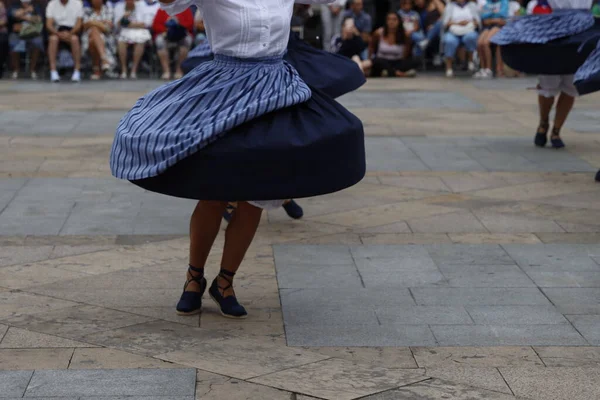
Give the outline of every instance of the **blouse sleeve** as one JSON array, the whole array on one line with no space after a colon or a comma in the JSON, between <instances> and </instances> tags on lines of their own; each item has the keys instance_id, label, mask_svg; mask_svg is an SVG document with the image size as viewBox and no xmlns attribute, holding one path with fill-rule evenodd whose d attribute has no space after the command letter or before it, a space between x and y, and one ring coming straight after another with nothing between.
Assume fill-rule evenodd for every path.
<instances>
[{"instance_id":1,"label":"blouse sleeve","mask_svg":"<svg viewBox=\"0 0 600 400\"><path fill-rule=\"evenodd\" d=\"M295 3L300 4L327 4L334 3L337 1L335 0L295 0Z\"/></svg>"},{"instance_id":2,"label":"blouse sleeve","mask_svg":"<svg viewBox=\"0 0 600 400\"><path fill-rule=\"evenodd\" d=\"M160 2L160 7L171 16L174 16L184 11L196 3L194 0L176 0L168 4L166 3Z\"/></svg>"}]
</instances>

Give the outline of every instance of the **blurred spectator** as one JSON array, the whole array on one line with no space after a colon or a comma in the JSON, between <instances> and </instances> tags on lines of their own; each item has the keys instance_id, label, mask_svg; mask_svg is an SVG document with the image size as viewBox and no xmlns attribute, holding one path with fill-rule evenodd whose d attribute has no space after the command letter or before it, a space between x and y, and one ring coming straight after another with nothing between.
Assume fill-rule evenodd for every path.
<instances>
[{"instance_id":1,"label":"blurred spectator","mask_svg":"<svg viewBox=\"0 0 600 400\"><path fill-rule=\"evenodd\" d=\"M151 29L154 19L157 13L160 8L160 4L158 0L140 0L138 6L143 10L144 20L147 29Z\"/></svg>"},{"instance_id":2,"label":"blurred spectator","mask_svg":"<svg viewBox=\"0 0 600 400\"><path fill-rule=\"evenodd\" d=\"M37 79L36 68L40 52L44 51L44 45L42 33L43 28L42 11L40 7L32 5L31 0L22 0L11 7L9 13L9 20L11 23L11 31L9 39L13 70L12 75L12 79L17 79L19 74L21 59L21 54L30 51L30 75L32 79Z\"/></svg>"},{"instance_id":3,"label":"blurred spectator","mask_svg":"<svg viewBox=\"0 0 600 400\"><path fill-rule=\"evenodd\" d=\"M205 29L203 17L201 13L200 9L198 9L194 17L194 25L196 33L195 44L196 45L200 45L205 43L207 39Z\"/></svg>"},{"instance_id":4,"label":"blurred spectator","mask_svg":"<svg viewBox=\"0 0 600 400\"><path fill-rule=\"evenodd\" d=\"M333 3L321 5L321 17L323 28L323 42L326 50L332 50L331 45L333 38L340 35L342 26L343 12L346 2L346 0L335 0Z\"/></svg>"},{"instance_id":5,"label":"blurred spectator","mask_svg":"<svg viewBox=\"0 0 600 400\"><path fill-rule=\"evenodd\" d=\"M369 74L372 64L371 60L366 59L366 60L361 59L361 55L368 46L364 41L355 26L354 21L350 16L344 19L342 27L341 34L334 39L331 47L334 52L343 56L350 58L357 63L365 75Z\"/></svg>"},{"instance_id":6,"label":"blurred spectator","mask_svg":"<svg viewBox=\"0 0 600 400\"><path fill-rule=\"evenodd\" d=\"M375 18L374 27L377 28L384 26L386 18L388 12L392 11L391 6L391 0L373 0Z\"/></svg>"},{"instance_id":7,"label":"blurred spectator","mask_svg":"<svg viewBox=\"0 0 600 400\"><path fill-rule=\"evenodd\" d=\"M373 59L372 76L409 77L417 76L414 68L419 64L411 56L411 40L405 32L399 16L394 12L390 12L387 16L386 23L383 27L378 29L374 34L370 49L370 53L375 56Z\"/></svg>"},{"instance_id":8,"label":"blurred spectator","mask_svg":"<svg viewBox=\"0 0 600 400\"><path fill-rule=\"evenodd\" d=\"M115 47L114 39L112 34L113 22L113 9L106 4L106 0L91 0L91 7L84 10L84 33L82 36L82 48L84 53L89 50L90 55L92 59L92 75L91 79L96 80L101 78L101 71L105 73L115 66L115 61L114 55Z\"/></svg>"},{"instance_id":9,"label":"blurred spectator","mask_svg":"<svg viewBox=\"0 0 600 400\"><path fill-rule=\"evenodd\" d=\"M442 16L445 10L445 3L441 0L415 0L415 10L419 13L422 30L426 33L423 39L426 39L423 49L431 48L432 45L438 46L442 29ZM434 65L441 65L441 60L437 52L434 55Z\"/></svg>"},{"instance_id":10,"label":"blurred spectator","mask_svg":"<svg viewBox=\"0 0 600 400\"><path fill-rule=\"evenodd\" d=\"M483 29L479 37L477 48L480 61L480 69L473 77L486 79L493 77L492 68L492 61L491 38L505 25L509 15L509 4L508 0L486 0L481 9L481 17ZM500 46L496 46L496 73L498 77L504 76L504 65L501 57Z\"/></svg>"},{"instance_id":11,"label":"blurred spectator","mask_svg":"<svg viewBox=\"0 0 600 400\"><path fill-rule=\"evenodd\" d=\"M522 5L522 0L516 1L518 0L512 0L510 1L509 2L509 18L525 15L526 15L526 11L524 7Z\"/></svg>"},{"instance_id":12,"label":"blurred spectator","mask_svg":"<svg viewBox=\"0 0 600 400\"><path fill-rule=\"evenodd\" d=\"M344 18L349 17L353 18L356 29L360 32L361 36L366 43L370 43L371 34L372 30L372 22L371 18L363 9L363 0L351 0L349 9L344 12Z\"/></svg>"},{"instance_id":13,"label":"blurred spectator","mask_svg":"<svg viewBox=\"0 0 600 400\"><path fill-rule=\"evenodd\" d=\"M427 42L420 26L420 16L413 8L412 0L400 0L400 9L398 10L398 14L401 20L404 30L406 34L416 46L414 48L416 55L420 56L427 45Z\"/></svg>"},{"instance_id":14,"label":"blurred spectator","mask_svg":"<svg viewBox=\"0 0 600 400\"><path fill-rule=\"evenodd\" d=\"M477 49L478 34L477 30L481 23L477 6L473 3L466 0L455 0L447 5L443 17L443 24L445 31L442 41L446 65L446 77L453 77L454 75L452 66L459 46L464 46L468 54L469 60L469 69L474 71L473 56L473 52Z\"/></svg>"},{"instance_id":15,"label":"blurred spectator","mask_svg":"<svg viewBox=\"0 0 600 400\"><path fill-rule=\"evenodd\" d=\"M176 48L179 54L177 64L176 71L174 75L174 79L180 79L183 75L181 64L187 56L193 42L194 18L192 11L188 8L183 12L171 17L163 9L159 10L155 17L153 25L153 31L155 35L155 43L163 72L162 79L168 81L171 77L169 51L171 46Z\"/></svg>"},{"instance_id":16,"label":"blurred spectator","mask_svg":"<svg viewBox=\"0 0 600 400\"><path fill-rule=\"evenodd\" d=\"M137 73L140 62L144 53L146 43L151 40L151 35L147 25L147 14L142 1L126 0L121 12L120 8L115 9L115 18L117 21L116 26L119 31L118 40L118 48L119 58L121 65L121 79L126 79L128 70L128 51L129 47L133 47L133 60L130 75L130 79L137 79Z\"/></svg>"},{"instance_id":17,"label":"blurred spectator","mask_svg":"<svg viewBox=\"0 0 600 400\"><path fill-rule=\"evenodd\" d=\"M552 10L547 0L531 0L527 5L527 13L528 15L533 14L548 14L552 13Z\"/></svg>"},{"instance_id":18,"label":"blurred spectator","mask_svg":"<svg viewBox=\"0 0 600 400\"><path fill-rule=\"evenodd\" d=\"M594 4L592 8L592 12L593 16L597 18L600 17L600 4L598 1L594 1Z\"/></svg>"},{"instance_id":19,"label":"blurred spectator","mask_svg":"<svg viewBox=\"0 0 600 400\"><path fill-rule=\"evenodd\" d=\"M0 0L0 79L2 79L4 72L5 65L7 60L8 50L8 13L4 3L2 0Z\"/></svg>"},{"instance_id":20,"label":"blurred spectator","mask_svg":"<svg viewBox=\"0 0 600 400\"><path fill-rule=\"evenodd\" d=\"M82 27L83 5L80 0L51 0L48 5L46 11L46 26L49 36L48 52L51 74L51 81L57 82L61 79L56 68L59 45L69 46L72 54L74 65L74 70L71 80L75 82L80 82L80 69L81 55L80 36Z\"/></svg>"}]
</instances>

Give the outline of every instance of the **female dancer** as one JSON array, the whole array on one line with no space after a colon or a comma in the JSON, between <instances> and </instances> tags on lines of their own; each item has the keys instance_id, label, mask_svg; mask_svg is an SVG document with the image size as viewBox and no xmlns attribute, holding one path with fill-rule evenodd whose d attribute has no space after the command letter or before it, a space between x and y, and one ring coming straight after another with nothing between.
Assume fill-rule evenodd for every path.
<instances>
[{"instance_id":1,"label":"female dancer","mask_svg":"<svg viewBox=\"0 0 600 400\"><path fill-rule=\"evenodd\" d=\"M114 175L149 190L173 196L200 200L190 220L190 261L184 291L177 306L178 313L188 315L200 312L202 296L208 285L204 275L204 266L219 229L222 215L229 201L238 201L238 208L227 228L220 272L208 290L223 316L243 319L248 313L238 302L233 289L233 279L255 234L263 208L281 206L281 199L315 196L340 190L356 184L365 175L364 134L361 121L328 96L306 84L291 65L283 60L290 30L294 0L220 0L167 0L161 6L172 16L195 3L202 12L214 59L195 68L181 79L163 86L142 97L119 124L111 154L111 168ZM302 0L302 3L327 4L333 0Z\"/></svg>"},{"instance_id":2,"label":"female dancer","mask_svg":"<svg viewBox=\"0 0 600 400\"><path fill-rule=\"evenodd\" d=\"M511 68L525 73L540 74L539 86L539 99L540 123L534 139L535 145L542 147L546 145L549 126L549 115L554 103L554 96L561 93L556 106L556 114L551 137L552 147L557 148L565 147L560 136L560 129L565 121L573 105L577 90L574 84L574 75L580 67L580 88L594 90L590 71L599 70L590 66L582 67L588 56L594 57L593 52L600 38L600 20L595 20L591 12L592 0L548 0L553 14L532 15L520 18L506 25L491 41L501 46L504 60ZM596 65L597 61L590 59L587 64ZM587 83L582 82L587 78Z\"/></svg>"},{"instance_id":3,"label":"female dancer","mask_svg":"<svg viewBox=\"0 0 600 400\"><path fill-rule=\"evenodd\" d=\"M580 95L583 95L595 92L600 90L600 40L598 40L596 49L593 51L584 63L577 71L574 78L574 83ZM595 181L600 182L600 169L595 176Z\"/></svg>"},{"instance_id":4,"label":"female dancer","mask_svg":"<svg viewBox=\"0 0 600 400\"><path fill-rule=\"evenodd\" d=\"M297 33L291 32L284 60L294 66L303 80L312 87L317 88L330 97L335 98L355 90L365 83L365 77L361 70L352 62L345 57L315 48L299 38ZM202 63L214 59L209 43L205 42L195 47L184 61L182 65L183 71L187 73ZM282 206L290 218L299 219L304 215L302 207L291 198L283 202ZM229 223L237 206L235 203L229 203L223 215L224 219Z\"/></svg>"}]
</instances>

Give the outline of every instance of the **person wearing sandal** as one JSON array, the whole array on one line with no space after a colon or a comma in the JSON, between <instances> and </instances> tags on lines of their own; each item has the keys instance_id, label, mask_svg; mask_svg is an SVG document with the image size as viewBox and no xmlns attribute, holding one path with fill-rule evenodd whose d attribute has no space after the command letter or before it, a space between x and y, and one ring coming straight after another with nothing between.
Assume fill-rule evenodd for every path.
<instances>
[{"instance_id":1,"label":"person wearing sandal","mask_svg":"<svg viewBox=\"0 0 600 400\"><path fill-rule=\"evenodd\" d=\"M538 92L538 101L540 118L540 122L534 140L535 145L539 147L543 147L547 144L549 128L549 118L551 110L554 104L555 98L558 94L558 100L556 103L556 109L555 116L550 138L552 148L558 149L566 147L560 136L560 131L570 112L574 104L575 98L579 95L573 81L573 75L539 75Z\"/></svg>"},{"instance_id":2,"label":"person wearing sandal","mask_svg":"<svg viewBox=\"0 0 600 400\"><path fill-rule=\"evenodd\" d=\"M112 8L107 5L105 0L91 0L91 7L84 8L83 25L84 32L81 39L83 53L89 52L92 59L92 80L98 80L102 77L102 73L106 73L112 69L116 63L113 55L115 47L112 34L113 22L114 15Z\"/></svg>"},{"instance_id":3,"label":"person wearing sandal","mask_svg":"<svg viewBox=\"0 0 600 400\"><path fill-rule=\"evenodd\" d=\"M160 6L172 16L194 5L201 9L214 59L200 64L179 80L159 87L141 98L118 125L111 153L110 164L113 175L150 191L176 197L198 200L190 222L190 258L184 289L176 308L178 315L193 315L201 312L203 294L206 290L224 317L245 318L248 312L238 301L233 288L233 280L257 231L263 209L281 207L283 199L309 197L332 193L354 185L364 177L366 171L364 133L361 121L328 95L306 83L295 68L283 59L289 38L294 0L226 0L219 2L203 0L164 0ZM230 201L237 201L237 208L227 228L219 273L210 286L204 275L205 264L221 225L223 213ZM326 4L334 0L298 0L306 4Z\"/></svg>"},{"instance_id":4,"label":"person wearing sandal","mask_svg":"<svg viewBox=\"0 0 600 400\"><path fill-rule=\"evenodd\" d=\"M190 9L171 17L163 10L159 10L156 15L153 22L153 32L155 36L155 44L163 73L161 79L166 80L170 80L172 76L170 69L171 60L169 50L172 47L176 48L178 55L178 59L175 72L173 76L174 79L180 79L184 74L181 65L188 55L193 43L194 15Z\"/></svg>"}]
</instances>

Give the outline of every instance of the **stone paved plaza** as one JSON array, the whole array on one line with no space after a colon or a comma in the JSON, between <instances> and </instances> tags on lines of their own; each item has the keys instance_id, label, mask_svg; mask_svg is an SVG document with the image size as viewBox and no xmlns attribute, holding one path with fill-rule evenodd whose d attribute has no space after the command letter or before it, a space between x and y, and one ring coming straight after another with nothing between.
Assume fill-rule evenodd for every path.
<instances>
[{"instance_id":1,"label":"stone paved plaza","mask_svg":"<svg viewBox=\"0 0 600 400\"><path fill-rule=\"evenodd\" d=\"M188 218L195 202L155 195L110 177L108 157L116 123L137 98L158 84L150 81L83 83L79 85L20 82L0 82L0 398L50 400L188 400L197 399L304 400L317 399L422 400L454 399L461 400L592 400L600 398L600 232L600 186L592 178L600 163L600 95L581 98L563 132L567 151L534 148L532 138L538 120L533 78L481 81L461 79L449 80L430 76L409 80L371 80L360 90L339 100L364 120L369 170L364 180L353 188L323 197L300 200L306 218L293 222L280 210L265 214L255 241L236 279L237 295L251 313L246 321L224 320L208 298L201 316L179 317L174 311L186 271ZM206 269L209 280L217 271L224 235L219 237Z\"/></svg>"}]
</instances>

